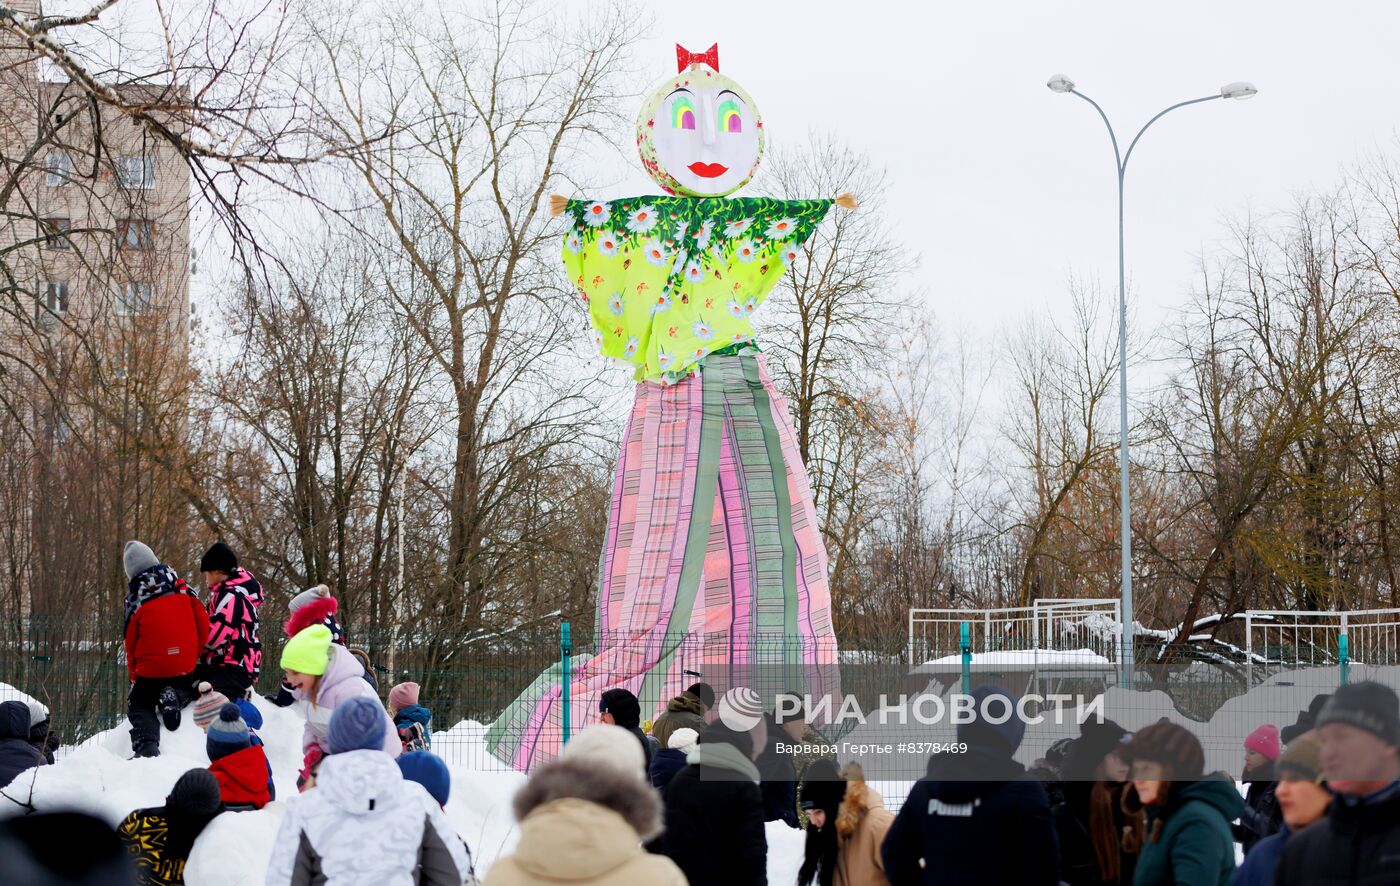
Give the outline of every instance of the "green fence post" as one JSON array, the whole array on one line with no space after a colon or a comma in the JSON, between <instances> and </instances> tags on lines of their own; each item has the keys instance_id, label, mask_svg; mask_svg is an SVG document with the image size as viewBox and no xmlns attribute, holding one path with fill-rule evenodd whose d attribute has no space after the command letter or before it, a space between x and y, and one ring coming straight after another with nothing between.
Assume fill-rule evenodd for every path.
<instances>
[{"instance_id":1,"label":"green fence post","mask_svg":"<svg viewBox=\"0 0 1400 886\"><path fill-rule=\"evenodd\" d=\"M971 688L970 684L971 680L970 668L972 656L971 648L970 625L966 620L960 623L960 649L962 657L961 668L961 681L963 694L970 694Z\"/></svg>"},{"instance_id":2,"label":"green fence post","mask_svg":"<svg viewBox=\"0 0 1400 886\"><path fill-rule=\"evenodd\" d=\"M568 742L570 736L570 701L571 679L571 655L572 651L570 622L564 621L561 626L561 665L562 679L561 684L562 738L561 745Z\"/></svg>"},{"instance_id":3,"label":"green fence post","mask_svg":"<svg viewBox=\"0 0 1400 886\"><path fill-rule=\"evenodd\" d=\"M1339 643L1340 677L1340 686L1348 686L1350 661L1349 660L1349 640L1347 634L1339 634Z\"/></svg>"}]
</instances>

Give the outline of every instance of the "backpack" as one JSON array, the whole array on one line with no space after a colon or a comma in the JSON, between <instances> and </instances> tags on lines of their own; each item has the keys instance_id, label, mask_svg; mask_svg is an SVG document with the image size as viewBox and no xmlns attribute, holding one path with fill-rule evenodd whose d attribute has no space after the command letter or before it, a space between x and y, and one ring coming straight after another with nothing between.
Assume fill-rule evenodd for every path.
<instances>
[{"instance_id":1,"label":"backpack","mask_svg":"<svg viewBox=\"0 0 1400 886\"><path fill-rule=\"evenodd\" d=\"M406 726L396 729L402 744L403 750L406 753L416 750L426 750L428 746L422 726L415 721Z\"/></svg>"}]
</instances>

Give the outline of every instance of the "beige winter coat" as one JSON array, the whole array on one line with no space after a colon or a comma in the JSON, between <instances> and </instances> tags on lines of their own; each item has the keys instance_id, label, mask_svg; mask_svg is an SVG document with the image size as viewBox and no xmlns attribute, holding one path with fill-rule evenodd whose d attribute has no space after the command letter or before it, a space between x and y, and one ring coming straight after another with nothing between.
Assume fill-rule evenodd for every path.
<instances>
[{"instance_id":1,"label":"beige winter coat","mask_svg":"<svg viewBox=\"0 0 1400 886\"><path fill-rule=\"evenodd\" d=\"M895 816L884 807L882 797L864 782L853 764L843 774L848 778L845 795L837 819L837 830L840 847L834 878L835 886L890 886L885 874L881 854L881 846Z\"/></svg>"},{"instance_id":2,"label":"beige winter coat","mask_svg":"<svg viewBox=\"0 0 1400 886\"><path fill-rule=\"evenodd\" d=\"M645 852L640 842L662 831L662 811L658 793L638 778L570 760L560 760L539 769L517 795L514 808L521 823L521 837L514 852L493 862L485 879L485 886L528 886L532 884L593 884L597 886L638 886L651 883L660 886L687 886L685 876L669 858Z\"/></svg>"}]
</instances>

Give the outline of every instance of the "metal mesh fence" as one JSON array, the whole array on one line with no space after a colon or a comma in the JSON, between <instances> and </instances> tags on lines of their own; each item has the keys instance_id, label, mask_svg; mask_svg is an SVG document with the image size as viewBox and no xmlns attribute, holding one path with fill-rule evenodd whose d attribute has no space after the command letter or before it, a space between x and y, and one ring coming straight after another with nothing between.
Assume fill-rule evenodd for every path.
<instances>
[{"instance_id":1,"label":"metal mesh fence","mask_svg":"<svg viewBox=\"0 0 1400 886\"><path fill-rule=\"evenodd\" d=\"M953 738L948 724L880 723L849 716L850 710L868 714L904 696L956 693L963 685L961 649L954 634L937 643L921 641L912 667L907 637L843 637L836 647L816 648L784 635L672 635L643 633L572 638L570 664L576 678L597 661L592 687L572 696L571 730L598 720L597 696L619 672L642 673L658 656L666 662L654 678L631 682L646 722L689 683L705 679L721 694L729 687L752 686L771 703L772 693L831 694L831 708L810 723L840 762L859 760L890 807L897 808L931 756L926 743ZM1210 765L1238 774L1243 737L1261 724L1290 725L1316 694L1330 692L1347 680L1372 679L1400 686L1400 663L1391 642L1393 618L1371 614L1351 621L1365 660L1339 660L1338 643L1315 618L1306 632L1276 616L1258 629L1251 652L1232 658L1215 649L1208 654L1179 656L1170 666L1143 666L1131 691L1115 688L1119 681L1110 646L1083 662L1046 647L1051 636L1079 650L1084 639L1061 626L1052 613L1028 642L1007 642L996 648L984 631L976 636L967 676L969 686L995 682L1020 695L1069 695L1082 704L1102 703L1105 715L1132 731L1166 716L1188 725L1201 739ZM350 641L369 652L382 699L394 683L410 679L421 684L420 701L433 712L434 751L451 761L495 772L513 768L511 753L486 753L487 726L498 720L495 739L509 749L523 737L502 714L513 706L531 708L551 694L557 709L562 652L558 625L533 630L465 638L419 631L353 630ZM58 737L66 745L83 744L125 718L127 680L119 617L65 615L0 618L0 679L48 704ZM1057 741L1077 734L1077 724L1029 727L1017 759L1030 766ZM281 674L277 664L284 637L264 621L264 668L257 689L263 695L275 694ZM562 718L545 719L540 762L562 741ZM1326 654L1297 654L1299 636L1308 650L1326 650ZM451 730L459 721L476 721L481 726ZM1287 638L1289 662L1282 662L1282 638ZM905 748L892 758L879 748ZM1006 636L1025 633L1023 624Z\"/></svg>"}]
</instances>

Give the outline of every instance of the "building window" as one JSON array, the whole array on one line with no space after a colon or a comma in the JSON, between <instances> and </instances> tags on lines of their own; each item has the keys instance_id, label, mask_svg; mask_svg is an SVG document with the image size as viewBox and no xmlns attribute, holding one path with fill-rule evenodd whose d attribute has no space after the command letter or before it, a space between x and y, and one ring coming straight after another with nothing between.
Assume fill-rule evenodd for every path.
<instances>
[{"instance_id":1,"label":"building window","mask_svg":"<svg viewBox=\"0 0 1400 886\"><path fill-rule=\"evenodd\" d=\"M117 242L120 249L149 250L153 248L154 242L154 225L151 220L143 219L120 219L117 223Z\"/></svg>"},{"instance_id":2,"label":"building window","mask_svg":"<svg viewBox=\"0 0 1400 886\"><path fill-rule=\"evenodd\" d=\"M47 328L53 325L57 316L65 313L68 306L68 283L64 281L47 281L37 301L36 319L40 325Z\"/></svg>"},{"instance_id":3,"label":"building window","mask_svg":"<svg viewBox=\"0 0 1400 886\"><path fill-rule=\"evenodd\" d=\"M72 166L70 157L64 152L51 152L47 155L45 164L46 176L46 185L50 187L64 187L72 181Z\"/></svg>"},{"instance_id":4,"label":"building window","mask_svg":"<svg viewBox=\"0 0 1400 886\"><path fill-rule=\"evenodd\" d=\"M155 185L155 165L153 157L143 156L123 156L117 158L116 165L119 183L124 189L152 189Z\"/></svg>"},{"instance_id":5,"label":"building window","mask_svg":"<svg viewBox=\"0 0 1400 886\"><path fill-rule=\"evenodd\" d=\"M116 313L120 316L134 316L149 309L153 300L153 284L146 282L133 282L123 285L117 294Z\"/></svg>"},{"instance_id":6,"label":"building window","mask_svg":"<svg viewBox=\"0 0 1400 886\"><path fill-rule=\"evenodd\" d=\"M50 249L71 249L72 245L68 235L71 229L71 222L69 218L59 217L43 219L41 223L46 247Z\"/></svg>"}]
</instances>

